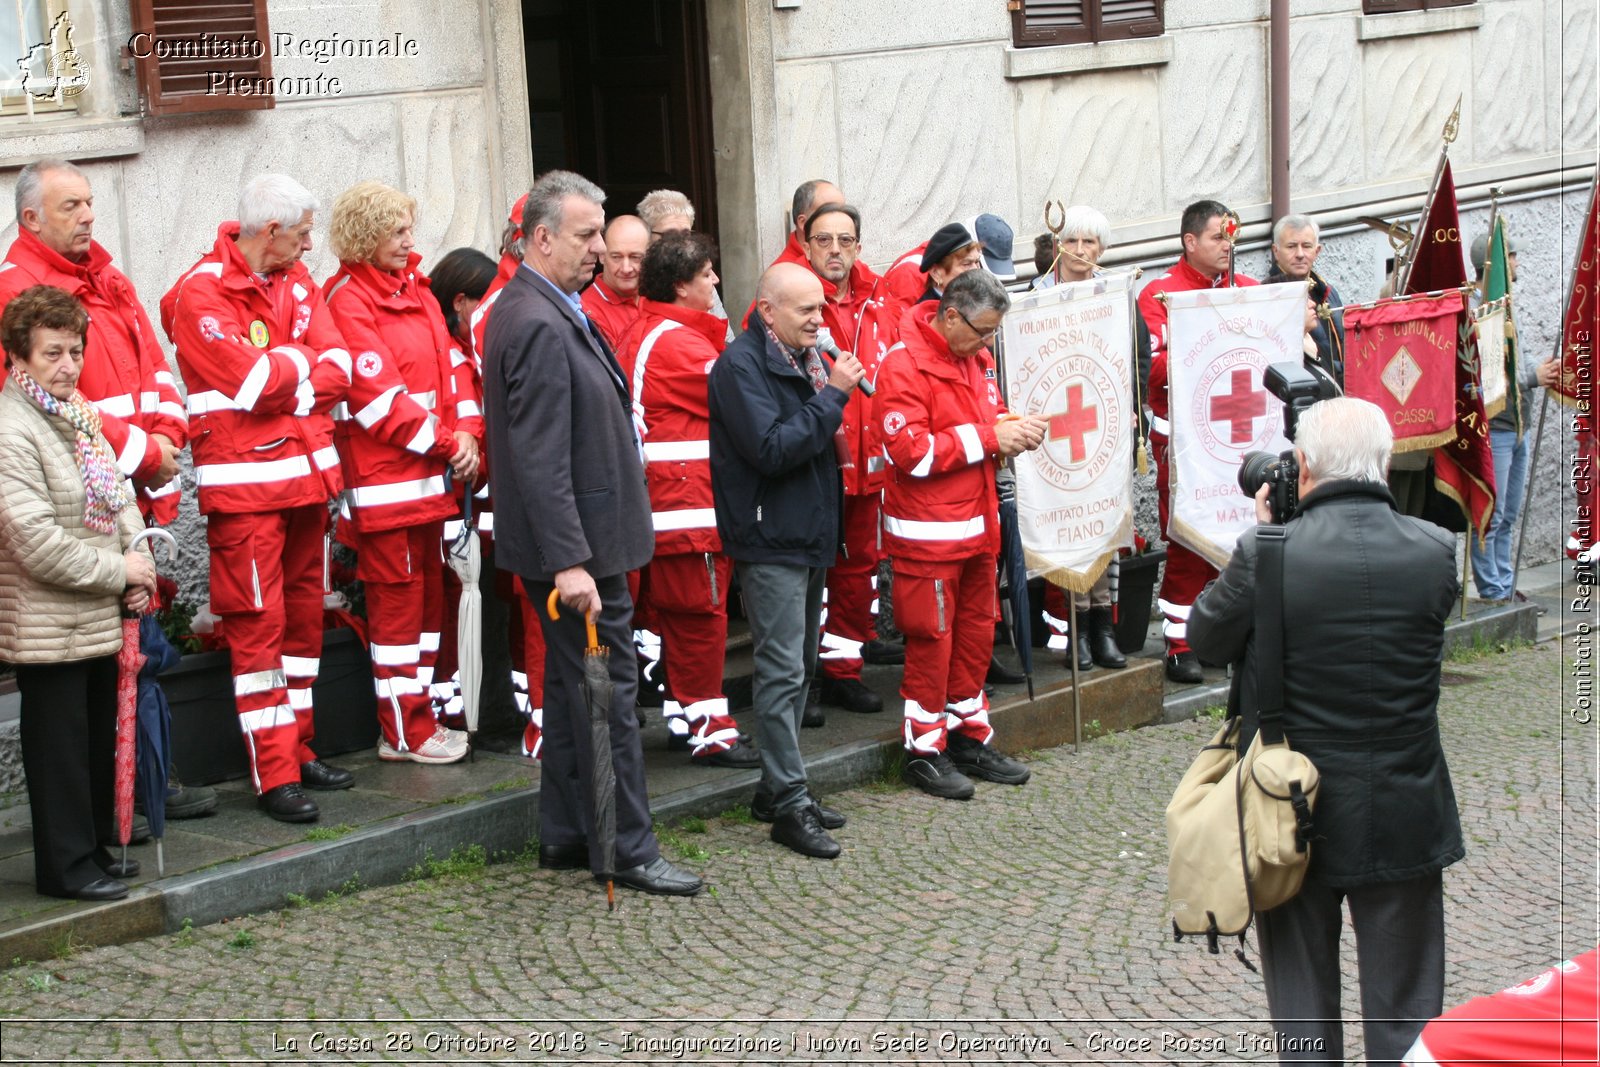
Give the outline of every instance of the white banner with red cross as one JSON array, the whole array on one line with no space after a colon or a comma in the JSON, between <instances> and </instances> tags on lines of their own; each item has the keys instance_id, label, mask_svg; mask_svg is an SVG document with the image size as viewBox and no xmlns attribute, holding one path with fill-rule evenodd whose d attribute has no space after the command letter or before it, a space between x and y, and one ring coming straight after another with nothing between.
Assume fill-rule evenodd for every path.
<instances>
[{"instance_id":1,"label":"white banner with red cross","mask_svg":"<svg viewBox=\"0 0 1600 1067\"><path fill-rule=\"evenodd\" d=\"M1265 367L1278 361L1302 362L1306 298L1303 281L1241 288L1224 288L1168 294L1168 382L1171 431L1169 461L1170 500L1168 537L1203 556L1219 568L1226 565L1238 536L1256 523L1254 502L1237 487L1237 472L1247 451L1279 453L1291 447L1284 435L1282 404L1263 387Z\"/></svg>"},{"instance_id":2,"label":"white banner with red cross","mask_svg":"<svg viewBox=\"0 0 1600 1067\"><path fill-rule=\"evenodd\" d=\"M1029 572L1078 593L1089 591L1121 546L1131 545L1133 526L1133 453L1136 417L1134 412L1131 273L1119 273L1075 283L1062 284L1017 297L1004 320L1004 375L1008 405L1013 412L1046 415L1049 424L1041 449L1014 457L1019 524Z\"/></svg>"}]
</instances>

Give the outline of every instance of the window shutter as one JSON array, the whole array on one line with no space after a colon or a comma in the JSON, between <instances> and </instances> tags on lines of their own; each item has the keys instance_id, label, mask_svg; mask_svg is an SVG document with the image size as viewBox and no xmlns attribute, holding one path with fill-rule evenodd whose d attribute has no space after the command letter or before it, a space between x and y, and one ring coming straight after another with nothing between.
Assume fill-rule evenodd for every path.
<instances>
[{"instance_id":1,"label":"window shutter","mask_svg":"<svg viewBox=\"0 0 1600 1067\"><path fill-rule=\"evenodd\" d=\"M1013 0L1013 44L1017 47L1029 47L1086 42L1092 40L1085 10L1086 0Z\"/></svg>"},{"instance_id":2,"label":"window shutter","mask_svg":"<svg viewBox=\"0 0 1600 1067\"><path fill-rule=\"evenodd\" d=\"M1424 5L1422 0L1363 0L1363 13L1371 15L1413 10L1420 10Z\"/></svg>"},{"instance_id":3,"label":"window shutter","mask_svg":"<svg viewBox=\"0 0 1600 1067\"><path fill-rule=\"evenodd\" d=\"M1100 41L1140 37L1159 36L1164 32L1163 0L1100 0L1100 25L1096 40Z\"/></svg>"},{"instance_id":4,"label":"window shutter","mask_svg":"<svg viewBox=\"0 0 1600 1067\"><path fill-rule=\"evenodd\" d=\"M191 0L132 0L135 35L145 34L137 51L150 54L135 58L146 113L156 115L274 108L273 94L230 91L209 92L213 74L231 75L235 89L238 82L252 84L271 77L271 39L267 23L266 0L224 0L210 4ZM190 49L200 54L161 58L154 53L157 42L163 50ZM224 45L246 54L214 55ZM256 48L240 49L240 42L259 45L259 57L248 54Z\"/></svg>"}]
</instances>

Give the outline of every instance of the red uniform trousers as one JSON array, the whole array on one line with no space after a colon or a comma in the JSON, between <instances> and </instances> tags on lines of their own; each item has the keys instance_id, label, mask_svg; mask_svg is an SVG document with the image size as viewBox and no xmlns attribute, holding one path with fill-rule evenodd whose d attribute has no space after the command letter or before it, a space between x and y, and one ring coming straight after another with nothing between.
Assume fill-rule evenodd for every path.
<instances>
[{"instance_id":1,"label":"red uniform trousers","mask_svg":"<svg viewBox=\"0 0 1600 1067\"><path fill-rule=\"evenodd\" d=\"M894 559L894 617L906 640L906 658L901 693L905 700L904 747L923 756L945 750L948 731L955 730L985 744L993 737L983 685L992 653L998 610L996 555L984 553L949 562Z\"/></svg>"},{"instance_id":2,"label":"red uniform trousers","mask_svg":"<svg viewBox=\"0 0 1600 1067\"><path fill-rule=\"evenodd\" d=\"M389 746L399 751L414 750L435 734L436 726L428 683L437 652L443 599L441 521L433 521L389 530L360 533L356 575L364 582L367 601L369 651L372 659L377 715L382 735Z\"/></svg>"},{"instance_id":3,"label":"red uniform trousers","mask_svg":"<svg viewBox=\"0 0 1600 1067\"><path fill-rule=\"evenodd\" d=\"M669 665L664 713L669 719L680 714L687 722L693 756L708 756L730 749L738 740L738 725L729 713L722 687L727 634L726 599L732 573L732 562L722 554L689 552L658 555L640 572L639 599L652 626L662 637L662 660Z\"/></svg>"},{"instance_id":4,"label":"red uniform trousers","mask_svg":"<svg viewBox=\"0 0 1600 1067\"><path fill-rule=\"evenodd\" d=\"M845 495L843 511L843 535L846 552L828 572L819 656L821 668L826 676L836 679L859 679L862 668L862 644L873 637L877 595L878 566L882 556L879 540L881 492L862 495Z\"/></svg>"},{"instance_id":5,"label":"red uniform trousers","mask_svg":"<svg viewBox=\"0 0 1600 1067\"><path fill-rule=\"evenodd\" d=\"M257 794L300 780L300 764L318 758L309 746L314 736L312 689L319 668L322 643L328 513L323 504L309 504L272 513L211 513L208 517L211 610L222 619L222 631L230 650L236 707Z\"/></svg>"},{"instance_id":6,"label":"red uniform trousers","mask_svg":"<svg viewBox=\"0 0 1600 1067\"><path fill-rule=\"evenodd\" d=\"M526 592L519 577L512 576L514 602L510 628L510 644L513 693L519 712L527 718L521 748L524 757L539 759L542 754L544 686L546 647L538 614L544 607L534 603Z\"/></svg>"},{"instance_id":7,"label":"red uniform trousers","mask_svg":"<svg viewBox=\"0 0 1600 1067\"><path fill-rule=\"evenodd\" d=\"M1218 577L1218 571L1202 556L1167 538L1167 556L1158 601L1164 618L1163 629L1167 654L1174 655L1191 651L1186 638L1188 620L1193 604L1208 583ZM1168 439L1163 435L1152 433L1150 438L1156 464L1158 504L1160 524L1164 537L1169 523L1169 496Z\"/></svg>"}]
</instances>

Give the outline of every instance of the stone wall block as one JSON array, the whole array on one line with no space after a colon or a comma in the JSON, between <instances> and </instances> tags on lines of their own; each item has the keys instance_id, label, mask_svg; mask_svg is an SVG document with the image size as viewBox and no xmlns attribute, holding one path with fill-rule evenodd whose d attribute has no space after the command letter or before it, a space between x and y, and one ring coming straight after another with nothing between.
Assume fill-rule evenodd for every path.
<instances>
[{"instance_id":1,"label":"stone wall block","mask_svg":"<svg viewBox=\"0 0 1600 1067\"><path fill-rule=\"evenodd\" d=\"M1012 221L1020 234L1044 232L1043 203L1047 198L1068 204L1091 203L1117 224L1161 214L1160 180L1162 153L1159 124L1159 75L1149 69L1115 71L1062 78L1025 80L1018 85L1017 131L1019 166L1019 218Z\"/></svg>"},{"instance_id":2,"label":"stone wall block","mask_svg":"<svg viewBox=\"0 0 1600 1067\"><path fill-rule=\"evenodd\" d=\"M1451 151L1458 167L1472 156L1475 97L1471 81L1469 35L1464 33L1447 35L1460 40L1461 48L1418 48L1412 39L1402 38L1366 43L1363 63L1367 174L1392 180L1414 176L1426 181L1432 175L1441 143L1440 134L1459 96L1462 101L1461 131Z\"/></svg>"},{"instance_id":3,"label":"stone wall block","mask_svg":"<svg viewBox=\"0 0 1600 1067\"><path fill-rule=\"evenodd\" d=\"M1187 33L1162 77L1162 127L1166 136L1164 210L1174 214L1194 200L1211 196L1232 206L1266 199L1268 193L1267 39L1264 25Z\"/></svg>"},{"instance_id":4,"label":"stone wall block","mask_svg":"<svg viewBox=\"0 0 1600 1067\"><path fill-rule=\"evenodd\" d=\"M1291 190L1303 193L1357 182L1366 177L1363 147L1361 80L1350 73L1360 68L1361 55L1349 17L1295 20L1291 27L1290 155Z\"/></svg>"},{"instance_id":5,"label":"stone wall block","mask_svg":"<svg viewBox=\"0 0 1600 1067\"><path fill-rule=\"evenodd\" d=\"M1597 89L1597 63L1595 43L1600 29L1596 2L1563 3L1560 19L1562 30L1560 68L1547 73L1546 91L1551 99L1561 101L1563 109L1560 146L1563 150L1593 149L1600 141L1596 109Z\"/></svg>"},{"instance_id":6,"label":"stone wall block","mask_svg":"<svg viewBox=\"0 0 1600 1067\"><path fill-rule=\"evenodd\" d=\"M929 237L940 225L988 211L1007 216L1017 204L1012 92L1002 76L1002 54L998 49L974 48L885 56L842 62L837 66L840 125L840 177L844 190L863 211L868 262L879 266Z\"/></svg>"},{"instance_id":7,"label":"stone wall block","mask_svg":"<svg viewBox=\"0 0 1600 1067\"><path fill-rule=\"evenodd\" d=\"M971 0L874 0L870 4L855 0L804 0L798 8L772 11L773 54L777 60L885 51L921 47L971 43L986 40L1010 44L1011 20L1003 3L976 3Z\"/></svg>"},{"instance_id":8,"label":"stone wall block","mask_svg":"<svg viewBox=\"0 0 1600 1067\"><path fill-rule=\"evenodd\" d=\"M1545 17L1539 0L1515 0L1485 5L1485 22L1473 38L1473 83L1475 91L1472 119L1475 161L1485 164L1497 163L1512 155L1535 154L1545 150L1549 140L1545 126L1546 114L1541 99L1545 91L1542 23Z\"/></svg>"},{"instance_id":9,"label":"stone wall block","mask_svg":"<svg viewBox=\"0 0 1600 1067\"><path fill-rule=\"evenodd\" d=\"M406 102L398 111L401 144L404 154L405 191L417 200L416 252L422 256L422 269L430 271L443 253L460 246L474 247L494 258L501 228L495 223L506 216L491 202L491 176L482 164L488 157L487 132L482 122L483 98L479 90L460 93L434 94Z\"/></svg>"},{"instance_id":10,"label":"stone wall block","mask_svg":"<svg viewBox=\"0 0 1600 1067\"><path fill-rule=\"evenodd\" d=\"M357 4L273 4L270 13L274 77L338 77L341 91L332 98L484 84L484 47L477 3L461 5L438 0L370 0ZM351 49L365 49L382 41L394 53L397 40L403 49L411 42L414 55L384 56L351 54Z\"/></svg>"},{"instance_id":11,"label":"stone wall block","mask_svg":"<svg viewBox=\"0 0 1600 1067\"><path fill-rule=\"evenodd\" d=\"M781 202L786 210L793 190L804 181L819 178L840 182L839 150L840 122L835 103L835 63L781 63L777 69L777 128ZM780 230L782 218L761 221L763 230ZM845 184L845 194L851 198L859 195L857 188Z\"/></svg>"}]
</instances>

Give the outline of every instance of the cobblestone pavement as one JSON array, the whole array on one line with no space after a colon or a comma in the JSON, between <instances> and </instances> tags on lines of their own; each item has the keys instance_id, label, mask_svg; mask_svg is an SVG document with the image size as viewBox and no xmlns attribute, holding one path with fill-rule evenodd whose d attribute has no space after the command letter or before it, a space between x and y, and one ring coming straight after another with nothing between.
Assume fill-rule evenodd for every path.
<instances>
[{"instance_id":1,"label":"cobblestone pavement","mask_svg":"<svg viewBox=\"0 0 1600 1067\"><path fill-rule=\"evenodd\" d=\"M77 952L0 972L0 1059L88 1062L784 1062L1232 1062L1271 1059L1260 979L1227 953L1210 957L1198 943L1174 944L1165 929L1162 810L1178 776L1213 724L1198 722L1152 728L1031 756L1035 778L1022 789L985 785L970 803L940 802L888 783L830 797L851 819L838 862L809 861L767 842L766 829L741 814L665 829L666 848L706 874L716 890L690 901L626 894L614 914L588 878L516 861L480 867L464 856L427 878L124 946ZM1571 646L1552 644L1447 663L1443 728L1468 836L1468 858L1446 874L1450 1003L1507 986L1596 943L1596 727L1572 720Z\"/></svg>"}]
</instances>

